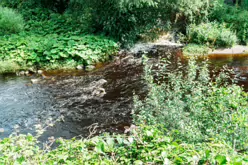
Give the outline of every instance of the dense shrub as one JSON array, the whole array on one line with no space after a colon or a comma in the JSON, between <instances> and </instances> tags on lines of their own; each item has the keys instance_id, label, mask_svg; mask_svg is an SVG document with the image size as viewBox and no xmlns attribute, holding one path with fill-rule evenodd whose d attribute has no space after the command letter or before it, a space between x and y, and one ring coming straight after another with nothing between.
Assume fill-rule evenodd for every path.
<instances>
[{"instance_id":1,"label":"dense shrub","mask_svg":"<svg viewBox=\"0 0 248 165\"><path fill-rule=\"evenodd\" d=\"M164 128L169 129L173 136L187 142L199 142L208 141L212 139L218 139L227 143L235 148L242 149L247 149L248 139L248 129L247 125L248 111L248 94L243 91L242 88L236 85L229 85L225 82L228 80L228 76L225 72L221 72L214 81L210 79L210 73L206 64L199 66L195 64L195 61L189 61L189 66L182 70L167 70L172 67L170 63L161 63L158 70L153 70L147 69L147 73L146 78L150 86L150 91L146 99L142 101L136 98L135 102L134 117L136 123L141 123L151 125L155 125L159 124ZM156 79L153 78L153 74L155 75Z\"/></svg>"},{"instance_id":2,"label":"dense shrub","mask_svg":"<svg viewBox=\"0 0 248 165\"><path fill-rule=\"evenodd\" d=\"M13 60L22 66L29 66L38 65L42 66L53 63L68 62L72 62L75 64L91 65L92 64L105 61L111 57L109 56L115 55L118 49L118 45L114 41L98 36L74 36L63 34L65 35L55 35L57 34L42 36L43 35L25 34L19 35L13 35L4 37L0 41L0 60Z\"/></svg>"},{"instance_id":3,"label":"dense shrub","mask_svg":"<svg viewBox=\"0 0 248 165\"><path fill-rule=\"evenodd\" d=\"M26 31L33 33L42 35L53 34L66 34L70 33L72 35L80 35L85 34L90 32L89 22L88 21L86 17L75 17L74 15L65 13L66 14L61 15L59 14L47 12L45 15L42 10L37 8L36 10L32 10L37 12L37 16L32 15L34 16L32 18L27 21L27 25L25 28ZM39 18L42 16L42 12L43 14L43 18Z\"/></svg>"},{"instance_id":4,"label":"dense shrub","mask_svg":"<svg viewBox=\"0 0 248 165\"><path fill-rule=\"evenodd\" d=\"M248 11L241 8L238 8L233 6L229 6L223 3L224 2L218 2L218 1L214 4L209 16L208 16L210 21L217 21L221 23L225 23L231 30L237 33L238 40L239 39L243 44L247 43L248 39Z\"/></svg>"},{"instance_id":5,"label":"dense shrub","mask_svg":"<svg viewBox=\"0 0 248 165\"><path fill-rule=\"evenodd\" d=\"M123 164L132 164L136 165L147 164L221 164L247 164L247 156L245 153L241 154L238 153L225 143L216 141L212 142L193 145L178 141L169 136L165 136L163 132L157 128L147 127L132 127L130 135L112 135L98 136L91 139L77 140L73 139L69 140L58 139L59 143L60 143L56 149L52 150L50 146L55 140L50 137L50 142L45 145L43 150L39 146L38 139L29 135L25 135L13 136L0 141L0 164L25 164L29 165L38 164L106 164L110 165Z\"/></svg>"},{"instance_id":6,"label":"dense shrub","mask_svg":"<svg viewBox=\"0 0 248 165\"><path fill-rule=\"evenodd\" d=\"M219 24L215 22L211 22L213 23L202 23L198 25L194 24L191 24L187 29L187 38L189 43L204 44L208 45L209 46L223 47L228 46L232 46L237 43L237 38L234 32L233 33L230 29L226 28L224 24Z\"/></svg>"},{"instance_id":7,"label":"dense shrub","mask_svg":"<svg viewBox=\"0 0 248 165\"><path fill-rule=\"evenodd\" d=\"M24 27L24 22L22 16L13 10L8 8L5 8L0 6L0 35L12 33L16 33L22 31Z\"/></svg>"},{"instance_id":8,"label":"dense shrub","mask_svg":"<svg viewBox=\"0 0 248 165\"><path fill-rule=\"evenodd\" d=\"M180 0L165 0L161 1L147 0L125 0L127 1L109 0L100 1L94 0L88 1L72 0L70 10L75 12L82 11L86 8L85 12L86 11L90 13L92 22L90 23L96 32L102 32L115 38L125 44L131 44L141 38L139 36L151 35L151 34L155 36L149 38L156 38L158 33L153 31L162 31L170 29L175 23L180 24L179 29L186 31L185 30L185 25L191 22L198 22L202 20L200 19L206 18L208 10L208 0L200 1L194 1L188 0L184 1ZM80 3L83 9L79 9ZM73 5L74 2L77 5ZM73 10L76 8L78 10Z\"/></svg>"}]
</instances>

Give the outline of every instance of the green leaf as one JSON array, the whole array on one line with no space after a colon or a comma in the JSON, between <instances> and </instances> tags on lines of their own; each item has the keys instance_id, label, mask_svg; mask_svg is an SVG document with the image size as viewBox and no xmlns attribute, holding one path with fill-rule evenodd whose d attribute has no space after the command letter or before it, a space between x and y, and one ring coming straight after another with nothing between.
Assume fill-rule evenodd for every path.
<instances>
[{"instance_id":1,"label":"green leaf","mask_svg":"<svg viewBox=\"0 0 248 165\"><path fill-rule=\"evenodd\" d=\"M96 147L96 151L99 153L104 153L105 149L105 144L101 141L99 142L98 143Z\"/></svg>"},{"instance_id":2,"label":"green leaf","mask_svg":"<svg viewBox=\"0 0 248 165\"><path fill-rule=\"evenodd\" d=\"M140 160L136 160L135 162L134 160L134 165L143 165L143 162Z\"/></svg>"},{"instance_id":3,"label":"green leaf","mask_svg":"<svg viewBox=\"0 0 248 165\"><path fill-rule=\"evenodd\" d=\"M227 161L226 157L221 155L217 155L215 158L215 159L218 163L219 165L223 165L227 163Z\"/></svg>"},{"instance_id":4,"label":"green leaf","mask_svg":"<svg viewBox=\"0 0 248 165\"><path fill-rule=\"evenodd\" d=\"M53 54L57 53L57 49L52 49L50 52Z\"/></svg>"}]
</instances>

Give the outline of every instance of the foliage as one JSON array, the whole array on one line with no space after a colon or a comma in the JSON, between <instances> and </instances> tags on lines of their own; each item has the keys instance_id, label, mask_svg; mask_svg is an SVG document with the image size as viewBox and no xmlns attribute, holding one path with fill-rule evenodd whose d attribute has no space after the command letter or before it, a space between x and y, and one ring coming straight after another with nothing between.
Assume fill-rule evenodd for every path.
<instances>
[{"instance_id":1,"label":"foliage","mask_svg":"<svg viewBox=\"0 0 248 165\"><path fill-rule=\"evenodd\" d=\"M188 66L183 69L176 69L169 63L165 62L159 64L159 70L152 70L147 67L146 70L146 78L150 87L150 92L144 101L135 99L134 119L137 124L140 123L151 125L155 125L159 124L164 128L171 130L170 133L176 138L183 140L183 141L196 143L206 141L211 141L211 139L217 139L224 141L235 149L247 149L248 138L248 94L243 91L241 87L227 83L228 77L226 71L219 72L219 76L215 75L215 80L210 80L210 73L205 62L202 66L195 65L195 61L190 60ZM171 70L167 69L169 68L174 68ZM156 79L153 78L154 75Z\"/></svg>"},{"instance_id":2,"label":"foliage","mask_svg":"<svg viewBox=\"0 0 248 165\"><path fill-rule=\"evenodd\" d=\"M12 9L7 8L3 7L0 6L0 35L2 35L12 33L16 33L22 31L24 27L24 21L22 17L22 16Z\"/></svg>"},{"instance_id":3,"label":"foliage","mask_svg":"<svg viewBox=\"0 0 248 165\"><path fill-rule=\"evenodd\" d=\"M66 13L62 15L54 13L50 13L49 10L45 15L40 7L40 9L37 8L36 10L31 10L37 12L37 16L32 15L32 18L27 21L27 25L25 26L25 30L28 32L42 35L53 34L64 35L62 34L79 35L85 34L89 32L90 32L90 30L89 23L86 21L90 21L86 17L74 17L74 15L67 13L69 14ZM41 17L42 13L44 14L42 19L38 17Z\"/></svg>"},{"instance_id":4,"label":"foliage","mask_svg":"<svg viewBox=\"0 0 248 165\"><path fill-rule=\"evenodd\" d=\"M59 139L59 145L56 149L52 150L50 146L54 141L53 138L50 138L50 143L46 144L42 150L38 146L39 144L36 138L30 135L23 135L13 136L0 141L0 164L133 164L137 165L144 164L220 164L242 164L247 163L247 155L238 153L225 143L219 142L212 142L193 145L178 141L169 136L165 136L163 132L156 128L149 127L133 127L130 135L111 135L97 136L91 139L77 140L74 139L68 140Z\"/></svg>"},{"instance_id":5,"label":"foliage","mask_svg":"<svg viewBox=\"0 0 248 165\"><path fill-rule=\"evenodd\" d=\"M209 45L207 46L225 47L227 46L228 47L232 46L237 43L237 38L235 34L230 29L226 28L224 24L219 24L215 22L211 22L213 23L201 23L200 25L192 24L187 28L187 39L189 43L204 44Z\"/></svg>"},{"instance_id":6,"label":"foliage","mask_svg":"<svg viewBox=\"0 0 248 165\"><path fill-rule=\"evenodd\" d=\"M186 56L203 56L208 55L208 54L211 49L208 47L204 45L190 44L189 44L183 47L183 54Z\"/></svg>"},{"instance_id":7,"label":"foliage","mask_svg":"<svg viewBox=\"0 0 248 165\"><path fill-rule=\"evenodd\" d=\"M20 66L15 63L16 62L10 61L0 61L0 75L2 73L15 72L20 69Z\"/></svg>"},{"instance_id":8,"label":"foliage","mask_svg":"<svg viewBox=\"0 0 248 165\"><path fill-rule=\"evenodd\" d=\"M191 22L198 22L202 19L206 17L208 10L208 0L201 1L181 0L164 0L160 1L154 0L136 0L132 1L128 0L108 0L100 1L94 0L88 1L73 0L71 3L71 10L75 9L75 6L78 8L75 12L84 10L90 12L92 22L90 23L96 32L103 32L107 35L112 36L126 45L131 45L141 37L139 36L150 35L155 35L150 38L156 38L158 33L150 33L157 30L160 31L166 31L171 28L171 25L180 24L180 29L185 31L185 25ZM79 9L80 3L83 9ZM75 3L76 5L72 5Z\"/></svg>"},{"instance_id":9,"label":"foliage","mask_svg":"<svg viewBox=\"0 0 248 165\"><path fill-rule=\"evenodd\" d=\"M6 36L0 40L0 60L13 60L22 66L30 66L37 65L44 66L49 65L55 63L61 63L65 62L67 63L88 65L97 63L98 62L102 62L108 60L110 56L115 54L118 49L118 45L114 41L98 36L79 36L63 35L59 35L53 34L44 36L40 35L29 34L23 33L25 34Z\"/></svg>"},{"instance_id":10,"label":"foliage","mask_svg":"<svg viewBox=\"0 0 248 165\"><path fill-rule=\"evenodd\" d=\"M212 9L208 17L210 21L217 21L221 23L224 23L234 31L237 33L237 36L241 43L245 44L248 40L248 11L241 8L233 7L234 6L229 6L225 4L221 1L215 1L216 3L214 4Z\"/></svg>"}]
</instances>

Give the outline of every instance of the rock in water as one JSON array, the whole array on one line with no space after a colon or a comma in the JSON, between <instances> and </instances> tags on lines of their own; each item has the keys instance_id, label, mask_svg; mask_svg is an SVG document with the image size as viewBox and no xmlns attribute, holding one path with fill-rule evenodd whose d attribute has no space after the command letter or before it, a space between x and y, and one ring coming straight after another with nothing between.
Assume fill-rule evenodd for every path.
<instances>
[{"instance_id":1,"label":"rock in water","mask_svg":"<svg viewBox=\"0 0 248 165\"><path fill-rule=\"evenodd\" d=\"M95 66L93 65L88 65L86 68L87 71L91 71L95 69Z\"/></svg>"},{"instance_id":2,"label":"rock in water","mask_svg":"<svg viewBox=\"0 0 248 165\"><path fill-rule=\"evenodd\" d=\"M40 82L40 79L31 79L32 84L36 84Z\"/></svg>"},{"instance_id":3,"label":"rock in water","mask_svg":"<svg viewBox=\"0 0 248 165\"><path fill-rule=\"evenodd\" d=\"M75 68L78 70L83 70L83 66L79 65Z\"/></svg>"},{"instance_id":4,"label":"rock in water","mask_svg":"<svg viewBox=\"0 0 248 165\"><path fill-rule=\"evenodd\" d=\"M96 88L94 91L93 89L92 96L100 97L103 97L106 93L104 88Z\"/></svg>"},{"instance_id":5,"label":"rock in water","mask_svg":"<svg viewBox=\"0 0 248 165\"><path fill-rule=\"evenodd\" d=\"M41 75L43 72L42 70L38 70L37 73Z\"/></svg>"},{"instance_id":6,"label":"rock in water","mask_svg":"<svg viewBox=\"0 0 248 165\"><path fill-rule=\"evenodd\" d=\"M3 133L5 131L4 128L0 128L0 133Z\"/></svg>"}]
</instances>

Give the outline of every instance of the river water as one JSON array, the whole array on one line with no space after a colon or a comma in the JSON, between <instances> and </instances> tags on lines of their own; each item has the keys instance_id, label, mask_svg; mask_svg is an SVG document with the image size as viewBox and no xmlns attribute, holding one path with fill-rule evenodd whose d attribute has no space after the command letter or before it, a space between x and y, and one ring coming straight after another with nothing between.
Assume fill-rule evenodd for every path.
<instances>
[{"instance_id":1,"label":"river water","mask_svg":"<svg viewBox=\"0 0 248 165\"><path fill-rule=\"evenodd\" d=\"M56 71L45 73L46 79L41 79L39 84L31 84L30 79L37 78L37 75L19 77L15 75L11 74L0 75L0 138L8 137L15 129L22 133L31 133L35 134L35 127L39 126L44 127L50 124L51 126L46 128L46 130L40 138L41 141L45 141L50 136L67 138L71 138L77 136L82 136L84 137L89 135L89 126L93 124L98 127L95 128L99 133L103 131L116 132L123 132L125 126L129 126L131 122L132 96L134 92L141 96L145 96L146 92L146 86L142 77L143 71L143 67L139 62L123 64L117 61L100 66L96 70L91 72L77 71ZM213 55L209 58L211 65L219 67L225 65L234 69L235 74L239 76L238 83L248 90L248 56L227 56ZM92 81L95 85L103 79L108 82L100 86L104 88L106 93L103 97L93 96L91 91Z\"/></svg>"}]
</instances>

